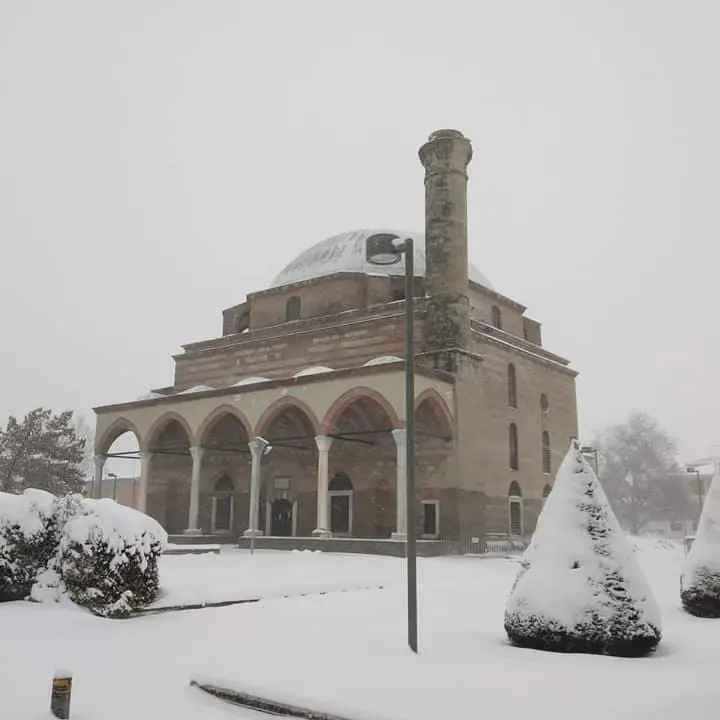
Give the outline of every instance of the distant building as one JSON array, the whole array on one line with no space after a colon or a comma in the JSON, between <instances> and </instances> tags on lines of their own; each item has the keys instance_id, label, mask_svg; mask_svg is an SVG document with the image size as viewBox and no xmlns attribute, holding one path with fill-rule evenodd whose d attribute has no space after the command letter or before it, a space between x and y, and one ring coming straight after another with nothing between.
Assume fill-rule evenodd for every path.
<instances>
[{"instance_id":1,"label":"distant building","mask_svg":"<svg viewBox=\"0 0 720 720\"><path fill-rule=\"evenodd\" d=\"M139 508L140 477L115 477L111 474L107 474L103 479L101 488L100 497L107 498L113 498L119 503L130 507Z\"/></svg>"},{"instance_id":2,"label":"distant building","mask_svg":"<svg viewBox=\"0 0 720 720\"><path fill-rule=\"evenodd\" d=\"M261 534L279 537L405 538L405 514L404 313L404 262L379 268L366 262L366 241L379 230L361 230L333 236L298 254L270 285L223 312L223 336L186 345L175 358L175 382L139 400L97 408L96 466L100 472L113 441L127 431L135 433L142 453L138 505L160 521L171 534ZM417 534L427 539L530 534L571 437L577 434L575 372L566 360L543 347L540 323L527 315L525 306L501 293L479 270L468 264L466 171L473 152L469 141L456 131L437 131L419 151L426 173L426 234L395 233L415 240L416 296ZM248 254L275 251L246 239ZM268 454L257 436L268 440L272 448ZM253 468L259 483L252 487Z\"/></svg>"}]
</instances>

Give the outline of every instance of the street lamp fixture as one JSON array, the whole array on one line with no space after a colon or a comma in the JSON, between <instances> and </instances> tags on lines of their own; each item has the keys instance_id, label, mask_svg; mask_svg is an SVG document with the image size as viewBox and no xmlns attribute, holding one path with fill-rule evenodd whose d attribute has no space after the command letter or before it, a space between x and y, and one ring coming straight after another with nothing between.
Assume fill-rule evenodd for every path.
<instances>
[{"instance_id":1,"label":"street lamp fixture","mask_svg":"<svg viewBox=\"0 0 720 720\"><path fill-rule=\"evenodd\" d=\"M108 473L108 479L113 479L113 500L117 500L118 481L118 477L116 473Z\"/></svg>"},{"instance_id":2,"label":"street lamp fixture","mask_svg":"<svg viewBox=\"0 0 720 720\"><path fill-rule=\"evenodd\" d=\"M408 645L413 652L417 654L417 574L416 551L415 472L414 449L415 445L414 330L414 299L415 295L414 260L414 242L412 238L403 239L393 234L381 233L370 236L366 242L366 259L370 264L385 266L398 263L404 254L405 262L405 409L406 431L406 540L408 631Z\"/></svg>"}]
</instances>

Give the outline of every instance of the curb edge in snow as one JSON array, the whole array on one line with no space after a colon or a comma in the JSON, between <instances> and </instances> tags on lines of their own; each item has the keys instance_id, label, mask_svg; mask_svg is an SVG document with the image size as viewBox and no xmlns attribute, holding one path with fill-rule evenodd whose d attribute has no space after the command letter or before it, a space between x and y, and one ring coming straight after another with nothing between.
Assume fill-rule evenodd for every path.
<instances>
[{"instance_id":1,"label":"curb edge in snow","mask_svg":"<svg viewBox=\"0 0 720 720\"><path fill-rule=\"evenodd\" d=\"M191 687L195 687L226 702L255 711L278 716L301 718L309 720L350 720L337 715L318 711L267 698L233 689L226 688L194 679L190 680Z\"/></svg>"},{"instance_id":2,"label":"curb edge in snow","mask_svg":"<svg viewBox=\"0 0 720 720\"><path fill-rule=\"evenodd\" d=\"M209 608L220 608L234 605L258 603L262 600L287 599L312 596L324 596L330 594L374 590L385 590L384 585L373 585L369 586L326 591L309 592L261 597L192 603L169 606L139 608L129 614L118 619L131 619L139 617L171 612L178 612L204 609Z\"/></svg>"}]
</instances>

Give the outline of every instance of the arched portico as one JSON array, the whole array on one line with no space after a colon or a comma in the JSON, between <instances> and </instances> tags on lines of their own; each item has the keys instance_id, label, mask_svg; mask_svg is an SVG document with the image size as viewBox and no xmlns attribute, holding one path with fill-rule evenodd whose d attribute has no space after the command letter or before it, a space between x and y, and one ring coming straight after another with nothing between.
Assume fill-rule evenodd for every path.
<instances>
[{"instance_id":1,"label":"arched portico","mask_svg":"<svg viewBox=\"0 0 720 720\"><path fill-rule=\"evenodd\" d=\"M337 533L371 537L386 537L394 531L402 533L397 497L403 494L405 466L404 391L401 372L396 369L368 368L361 379L339 371L326 377L293 378L290 387L270 381L250 386L231 386L225 391L206 390L151 398L98 410L98 455L102 455L116 436L131 429L137 438L147 505L142 505L172 532L208 533L219 528L213 520L217 478L224 475L232 482L232 533L287 532L289 526L298 535L328 535L333 525L330 483L337 472L347 472L353 487L353 509L350 527L336 528ZM444 400L450 386L421 375L418 379L418 412L434 417L432 433L447 438L452 432L452 415ZM282 513L267 512L273 501L288 498ZM254 474L257 502L251 502Z\"/></svg>"}]
</instances>

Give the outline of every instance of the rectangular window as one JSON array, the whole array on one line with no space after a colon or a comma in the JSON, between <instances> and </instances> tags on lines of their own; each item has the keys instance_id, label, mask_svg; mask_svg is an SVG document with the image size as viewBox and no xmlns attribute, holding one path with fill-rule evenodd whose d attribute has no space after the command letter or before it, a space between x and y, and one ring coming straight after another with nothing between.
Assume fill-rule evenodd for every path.
<instances>
[{"instance_id":1,"label":"rectangular window","mask_svg":"<svg viewBox=\"0 0 720 720\"><path fill-rule=\"evenodd\" d=\"M423 510L423 536L435 536L439 535L439 501L435 500L431 500L422 502Z\"/></svg>"}]
</instances>

